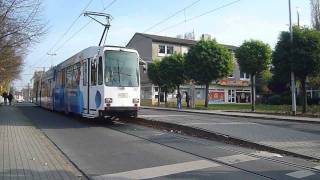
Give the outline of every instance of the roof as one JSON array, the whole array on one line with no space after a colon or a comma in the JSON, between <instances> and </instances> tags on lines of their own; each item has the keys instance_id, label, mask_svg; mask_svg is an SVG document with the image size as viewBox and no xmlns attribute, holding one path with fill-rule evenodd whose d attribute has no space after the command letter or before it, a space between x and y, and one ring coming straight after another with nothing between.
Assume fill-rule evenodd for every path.
<instances>
[{"instance_id":1,"label":"roof","mask_svg":"<svg viewBox=\"0 0 320 180\"><path fill-rule=\"evenodd\" d=\"M139 35L143 36L147 38L149 38L156 42L163 42L167 43L178 44L190 46L194 45L198 42L195 40L181 39L179 38L164 36L155 35L142 33L135 33L135 35L133 36ZM236 50L238 48L237 46L221 44L222 45L229 49ZM128 45L130 43L133 38L129 41Z\"/></svg>"}]
</instances>

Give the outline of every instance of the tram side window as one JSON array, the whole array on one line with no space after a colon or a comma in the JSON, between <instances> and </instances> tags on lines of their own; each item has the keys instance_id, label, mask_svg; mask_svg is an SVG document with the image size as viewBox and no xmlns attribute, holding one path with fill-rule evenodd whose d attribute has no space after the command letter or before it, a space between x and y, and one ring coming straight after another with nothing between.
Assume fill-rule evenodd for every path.
<instances>
[{"instance_id":1,"label":"tram side window","mask_svg":"<svg viewBox=\"0 0 320 180\"><path fill-rule=\"evenodd\" d=\"M96 60L93 60L91 63L91 85L94 86L96 85L97 77L97 67Z\"/></svg>"},{"instance_id":2,"label":"tram side window","mask_svg":"<svg viewBox=\"0 0 320 180\"><path fill-rule=\"evenodd\" d=\"M61 84L64 88L66 80L65 77L65 70L64 68L61 72Z\"/></svg>"},{"instance_id":3,"label":"tram side window","mask_svg":"<svg viewBox=\"0 0 320 180\"><path fill-rule=\"evenodd\" d=\"M98 85L102 85L103 83L103 69L102 62L103 64L102 59L102 58L100 55L98 65Z\"/></svg>"},{"instance_id":4,"label":"tram side window","mask_svg":"<svg viewBox=\"0 0 320 180\"><path fill-rule=\"evenodd\" d=\"M87 62L84 62L83 65L83 86L87 86L87 81L88 83L87 76Z\"/></svg>"},{"instance_id":5,"label":"tram side window","mask_svg":"<svg viewBox=\"0 0 320 180\"><path fill-rule=\"evenodd\" d=\"M76 63L78 64L75 64L74 69L74 75L75 79L74 80L74 85L75 87L79 87L80 77L81 73L80 68L80 66L81 68L80 63Z\"/></svg>"},{"instance_id":6,"label":"tram side window","mask_svg":"<svg viewBox=\"0 0 320 180\"><path fill-rule=\"evenodd\" d=\"M67 68L66 77L66 87L70 88L71 86L72 88L72 81L73 71L73 67L71 66Z\"/></svg>"}]
</instances>

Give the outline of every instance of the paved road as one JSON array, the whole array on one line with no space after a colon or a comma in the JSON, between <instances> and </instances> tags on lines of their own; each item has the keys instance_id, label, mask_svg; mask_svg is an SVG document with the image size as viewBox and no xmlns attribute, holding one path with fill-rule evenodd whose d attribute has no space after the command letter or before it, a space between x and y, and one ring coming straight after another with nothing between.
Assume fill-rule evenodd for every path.
<instances>
[{"instance_id":1,"label":"paved road","mask_svg":"<svg viewBox=\"0 0 320 180\"><path fill-rule=\"evenodd\" d=\"M161 110L142 109L140 113L140 117L151 120L167 122L204 129L213 132L227 135L263 145L269 146L299 154L301 154L320 159L320 124L310 124L269 120L256 119L214 115L182 112Z\"/></svg>"},{"instance_id":2,"label":"paved road","mask_svg":"<svg viewBox=\"0 0 320 180\"><path fill-rule=\"evenodd\" d=\"M112 124L100 121L80 120L44 110L38 107L20 106L19 108L27 118L31 119L82 171L94 179L107 179L112 177L116 177L124 179L146 179L150 178L159 179L270 179L320 179L320 173L306 167L320 168L317 164L299 159L295 159L265 152L258 152L254 150L246 149L220 143L157 130L137 125L116 123ZM300 165L283 164L289 160Z\"/></svg>"}]
</instances>

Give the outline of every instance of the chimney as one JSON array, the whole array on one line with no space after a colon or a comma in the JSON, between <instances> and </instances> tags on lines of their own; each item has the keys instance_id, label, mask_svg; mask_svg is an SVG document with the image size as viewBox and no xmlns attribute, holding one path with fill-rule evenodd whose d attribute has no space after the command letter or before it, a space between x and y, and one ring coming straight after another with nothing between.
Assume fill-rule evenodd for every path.
<instances>
[{"instance_id":1,"label":"chimney","mask_svg":"<svg viewBox=\"0 0 320 180\"><path fill-rule=\"evenodd\" d=\"M202 34L201 37L201 39L206 40L211 40L212 38L210 34Z\"/></svg>"}]
</instances>

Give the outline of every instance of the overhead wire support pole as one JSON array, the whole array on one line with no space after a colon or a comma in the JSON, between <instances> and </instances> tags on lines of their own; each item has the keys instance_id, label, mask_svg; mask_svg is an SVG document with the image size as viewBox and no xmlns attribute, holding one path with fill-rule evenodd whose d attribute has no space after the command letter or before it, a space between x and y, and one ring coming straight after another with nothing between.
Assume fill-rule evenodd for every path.
<instances>
[{"instance_id":1,"label":"overhead wire support pole","mask_svg":"<svg viewBox=\"0 0 320 180\"><path fill-rule=\"evenodd\" d=\"M84 16L87 16L100 24L104 26L104 29L100 39L99 46L101 46L101 44L103 40L103 39L107 37L107 33L111 25L110 26L110 21L112 18L112 16L110 14L97 12L86 11L85 13L84 11ZM106 19L106 23L104 23L94 17L94 16L103 17L107 18Z\"/></svg>"},{"instance_id":2,"label":"overhead wire support pole","mask_svg":"<svg viewBox=\"0 0 320 180\"><path fill-rule=\"evenodd\" d=\"M290 72L291 78L291 86L292 102L292 113L295 117L297 108L296 105L296 88L295 79L295 75L291 67L291 74ZM289 0L289 24L290 28L289 26L290 32L290 40L291 46L292 48L293 41L293 29L292 25L291 10L291 0ZM291 50L291 60L292 58L292 49Z\"/></svg>"}]
</instances>

